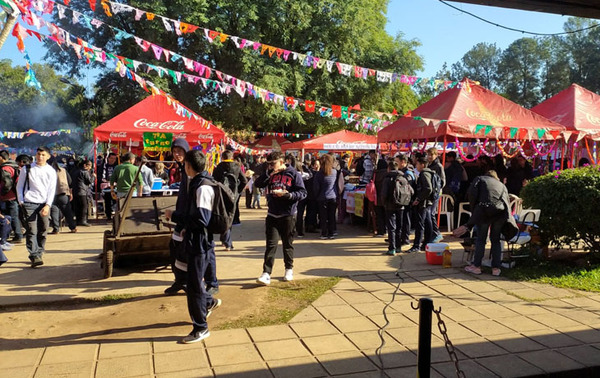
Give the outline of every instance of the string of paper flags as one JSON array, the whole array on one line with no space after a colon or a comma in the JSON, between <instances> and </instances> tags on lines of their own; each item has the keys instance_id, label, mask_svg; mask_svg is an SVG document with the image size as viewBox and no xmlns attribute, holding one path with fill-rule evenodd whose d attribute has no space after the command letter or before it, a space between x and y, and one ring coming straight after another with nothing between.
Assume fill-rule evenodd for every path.
<instances>
[{"instance_id":1,"label":"string of paper flags","mask_svg":"<svg viewBox=\"0 0 600 378\"><path fill-rule=\"evenodd\" d=\"M39 131L32 129L25 131L0 131L0 140L5 138L10 139L22 139L29 136L33 135L37 135L45 137L55 136L65 134L72 134L81 133L81 130L65 129L61 129L50 131Z\"/></svg>"},{"instance_id":2,"label":"string of paper flags","mask_svg":"<svg viewBox=\"0 0 600 378\"><path fill-rule=\"evenodd\" d=\"M146 91L152 93L152 95L162 95L167 99L167 103L174 108L177 114L185 117L189 119L193 118L204 127L208 128L215 127L212 123L197 115L189 111L169 94L163 91L150 81L142 78L127 68L119 71L120 75L136 82ZM45 132L41 132L31 129L25 132L6 132L0 133L0 139L4 136L8 138L20 138L37 133L44 136L60 135L62 133L67 133L80 132L77 130L69 130L69 129ZM24 50L24 45L23 40L26 35L35 35L38 39L42 40L49 37L16 24L15 28L18 32L13 34L18 38ZM244 146L236 142L228 136L226 136L226 142L237 150L253 154L259 154L269 150L255 149ZM89 54L89 58L93 56L86 50L84 50L84 54ZM85 49L91 49L87 46Z\"/></svg>"},{"instance_id":3,"label":"string of paper flags","mask_svg":"<svg viewBox=\"0 0 600 378\"><path fill-rule=\"evenodd\" d=\"M100 20L87 16L69 8L61 7L57 4L60 19L67 18L63 10L68 9L72 12L71 23L76 24L82 24L92 30L99 28L103 25L108 27L114 31L116 39L133 38L138 46L145 52L152 51L156 59L160 61L163 56L166 62L183 60L185 67L192 72L197 72L200 76L191 78L183 72L169 70L161 67L157 68L153 65L149 65L161 75L167 73L172 76L174 80L181 81L182 76L190 82L197 83L200 79L205 87L212 84L210 78L215 76L219 79L214 81L221 82L227 94L234 90L243 97L247 94L266 101L273 101L283 106L286 111L290 106L294 109L299 105L304 105L306 112L314 112L314 109L318 109L321 116L346 119L345 115L346 111L355 110L362 110L358 104L353 107L346 107L339 105L330 105L331 112L327 111L328 106L319 106L314 101L298 99L288 96L279 95L227 74L145 40L134 35L105 23ZM395 109L392 113L373 111L378 117L354 116L350 114L347 123L351 123L357 118L363 117L367 120L361 123L362 128L377 131L390 123L382 118L393 119L397 114ZM30 25L37 26L46 24L52 33L53 24L45 22L33 13L24 20ZM65 29L62 39L69 40L69 34ZM136 65L145 64L131 59L132 64ZM83 46L87 45L84 40ZM131 61L126 58L125 62Z\"/></svg>"},{"instance_id":4,"label":"string of paper flags","mask_svg":"<svg viewBox=\"0 0 600 378\"><path fill-rule=\"evenodd\" d=\"M118 70L123 70L123 65L135 72L140 68L146 68L146 72L155 71L162 77L166 74L170 76L175 84L179 84L184 78L187 82L196 84L200 81L205 89L211 88L216 91L229 95L234 92L243 97L246 92L256 98L260 99L264 102L270 101L283 106L285 110L295 109L302 104L307 112L313 113L317 112L321 117L340 118L348 124L356 122L355 126L356 130L360 128L377 131L386 126L391 122L350 112L351 109L361 109L359 105L351 106L331 105L331 107L323 106L317 106L316 102L277 94L244 81L228 76L236 81L236 86L220 81L172 70L159 66L108 53L73 35L52 23L39 18L31 12L22 15L23 20L29 24L40 28L46 25L52 36L46 36L40 33L17 24L12 34L19 40L18 45L23 46L23 39L30 35L39 39L48 38L60 45L65 44L73 49L81 60L84 56L88 64L91 60L104 62L108 59L114 59ZM220 77L225 77L223 73L218 72ZM200 69L205 72L204 67L209 68L204 66ZM172 56L182 57L177 54ZM383 115L388 113L377 113Z\"/></svg>"},{"instance_id":5,"label":"string of paper flags","mask_svg":"<svg viewBox=\"0 0 600 378\"><path fill-rule=\"evenodd\" d=\"M121 13L134 14L135 21L140 21L144 18L149 21L160 19L166 31L174 33L178 36L198 32L211 44L216 42L223 43L230 40L239 50L248 49L263 56L267 53L270 58L282 60L287 63L295 61L306 67L313 69L325 69L330 73L335 71L334 66L340 75L364 79L372 77L377 81L383 83L392 83L399 82L411 86L432 86L437 90L441 85L446 89L456 86L459 81L454 81L426 78L363 67L330 60L281 48L267 44L220 32L163 16L152 12L145 11L130 5L111 1L101 0L101 4L105 14L109 17ZM33 8L44 13L52 13L55 4L59 14L64 12L65 6L68 6L70 1L63 1L65 5L49 1L34 2ZM88 0L91 11L96 11L96 0ZM94 25L99 27L99 20L93 19ZM85 16L74 10L76 17Z\"/></svg>"}]
</instances>

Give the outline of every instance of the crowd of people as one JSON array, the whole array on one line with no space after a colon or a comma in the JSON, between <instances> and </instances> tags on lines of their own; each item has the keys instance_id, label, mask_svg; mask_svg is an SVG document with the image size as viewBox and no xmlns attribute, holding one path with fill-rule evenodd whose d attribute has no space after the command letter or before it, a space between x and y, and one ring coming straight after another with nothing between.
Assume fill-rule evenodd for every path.
<instances>
[{"instance_id":1,"label":"crowd of people","mask_svg":"<svg viewBox=\"0 0 600 378\"><path fill-rule=\"evenodd\" d=\"M427 244L444 240L437 223L439 198L443 194L451 195L457 203L468 200L473 214L468 223L455 230L455 235L462 235L474 229L477 235L474 261L465 269L470 273L481 274L481 264L488 233L492 244L492 274L500 275L500 234L506 232L505 223L514 223L508 203L508 193L517 195L534 175L531 165L521 156L515 157L507 167L501 155L492 159L485 156L462 163L451 150L443 160L436 147L407 154L384 155L372 150L352 161L349 154L307 154L300 159L277 151L261 156L241 156L226 148L211 175L207 171L207 157L198 150L192 150L185 139L179 138L172 142L171 157L175 163L168 168L161 162L153 163L130 152L124 154L120 160L114 152L98 159L95 174L92 161L70 159L64 162L45 147L38 148L35 159L21 154L13 161L7 151L0 151L0 246L4 251L25 239L32 267L43 265L46 235L59 233L62 219L73 233L79 227L88 226L88 212L92 190L103 195L105 216L110 221L116 203L132 189L139 196L150 196L154 183L179 189L175 209L164 214L176 224L170 244L174 283L164 291L169 296L185 291L193 326L183 343L197 342L209 336L207 317L221 305L221 300L213 297L220 291L216 271L215 245L211 231L213 215L222 210L214 205L228 192L233 202L231 221L220 233L220 242L227 252L233 250L232 226L240 224L239 203L244 193L246 209L261 208L261 196L266 197L265 248L262 271L256 281L261 285L270 285L279 239L283 248L283 281L293 281L294 238L303 238L308 233L319 233L322 240L334 239L338 234L337 225L347 217L344 196L346 190L363 187L372 193L366 202L364 218L375 236L387 237L387 255L423 251Z\"/></svg>"}]
</instances>

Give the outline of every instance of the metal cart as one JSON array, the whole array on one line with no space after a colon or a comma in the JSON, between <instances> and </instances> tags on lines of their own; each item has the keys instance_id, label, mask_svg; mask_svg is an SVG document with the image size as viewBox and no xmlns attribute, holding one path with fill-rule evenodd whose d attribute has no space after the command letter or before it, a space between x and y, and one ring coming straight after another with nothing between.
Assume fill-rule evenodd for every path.
<instances>
[{"instance_id":1,"label":"metal cart","mask_svg":"<svg viewBox=\"0 0 600 378\"><path fill-rule=\"evenodd\" d=\"M112 276L114 263L120 256L131 255L152 255L160 257L164 255L166 261L169 255L169 247L172 231L168 223L163 222L165 210L170 208L174 210L177 196L137 197L132 197L133 187L126 197L119 200L119 209L114 213L112 230L106 230L104 234L102 260L101 266L104 271L104 279Z\"/></svg>"}]
</instances>

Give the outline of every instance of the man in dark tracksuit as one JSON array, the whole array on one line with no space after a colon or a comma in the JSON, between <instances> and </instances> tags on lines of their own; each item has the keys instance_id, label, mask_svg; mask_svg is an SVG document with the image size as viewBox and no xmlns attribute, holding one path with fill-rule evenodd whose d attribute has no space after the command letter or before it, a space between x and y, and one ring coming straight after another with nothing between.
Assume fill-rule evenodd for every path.
<instances>
[{"instance_id":1,"label":"man in dark tracksuit","mask_svg":"<svg viewBox=\"0 0 600 378\"><path fill-rule=\"evenodd\" d=\"M425 249L426 244L431 242L432 238L432 211L433 203L432 198L433 190L432 179L434 172L425 166L429 163L425 157L419 157L416 162L416 168L419 173L416 186L415 199L412 204L416 212L416 216L417 223L415 226L415 235L413 247L406 252L410 253L418 252Z\"/></svg>"},{"instance_id":2,"label":"man in dark tracksuit","mask_svg":"<svg viewBox=\"0 0 600 378\"><path fill-rule=\"evenodd\" d=\"M227 177L237 183L237 187L230 187L236 198L235 204L236 212L240 202L238 200L246 185L247 181L246 177L242 172L240 164L239 164L233 160L233 151L227 150L222 153L222 160L213 171L213 177L218 182L225 183ZM221 235L221 241L228 251L233 250L233 245L231 235L231 228ZM230 186L234 183L228 182Z\"/></svg>"},{"instance_id":3,"label":"man in dark tracksuit","mask_svg":"<svg viewBox=\"0 0 600 378\"><path fill-rule=\"evenodd\" d=\"M443 166L440 161L438 156L438 152L436 147L432 147L427 150L427 156L429 163L427 167L436 173L440 176L442 185L442 189L445 187L446 181L445 171ZM443 237L440 232L437 223L437 218L439 203L439 201L435 201L432 206L432 242L437 242L442 241Z\"/></svg>"},{"instance_id":4,"label":"man in dark tracksuit","mask_svg":"<svg viewBox=\"0 0 600 378\"><path fill-rule=\"evenodd\" d=\"M167 211L167 217L171 217L179 225L183 225L183 248L187 258L187 275L186 288L188 310L193 324L193 328L189 335L182 339L183 343L194 343L202 340L210 336L208 328L207 319L211 312L221 305L221 299L213 299L212 295L206 290L205 281L206 274L211 268L210 250L214 251L213 235L207 230L212 216L215 188L211 185L204 185L206 180L212 180L211 176L205 171L206 161L205 157L200 150L190 150L185 155L185 172L189 182L185 204L185 208L183 213Z\"/></svg>"},{"instance_id":5,"label":"man in dark tracksuit","mask_svg":"<svg viewBox=\"0 0 600 378\"><path fill-rule=\"evenodd\" d=\"M183 228L183 222L177 222L170 244L170 251L172 262L172 270L175 277L175 282L163 292L168 295L175 295L181 290L185 290L187 278L187 258L182 244L184 235L180 234ZM181 172L181 180L175 209L175 213L184 214L186 210L186 201L188 194L188 178L185 172L184 163L185 155L190 149L187 141L183 138L177 138L173 141L171 149L173 157ZM208 291L213 295L218 293L218 282L216 274L216 256L213 248L209 253L210 263L210 269L206 270L205 281Z\"/></svg>"},{"instance_id":6,"label":"man in dark tracksuit","mask_svg":"<svg viewBox=\"0 0 600 378\"><path fill-rule=\"evenodd\" d=\"M297 210L297 202L308 196L300 173L294 167L285 167L284 156L281 152L272 152L268 157L268 170L257 179L255 185L260 188L267 188L268 214L266 220L266 248L262 274L256 281L261 284L269 285L278 242L278 234L282 241L285 267L284 281L293 281L293 239Z\"/></svg>"}]
</instances>

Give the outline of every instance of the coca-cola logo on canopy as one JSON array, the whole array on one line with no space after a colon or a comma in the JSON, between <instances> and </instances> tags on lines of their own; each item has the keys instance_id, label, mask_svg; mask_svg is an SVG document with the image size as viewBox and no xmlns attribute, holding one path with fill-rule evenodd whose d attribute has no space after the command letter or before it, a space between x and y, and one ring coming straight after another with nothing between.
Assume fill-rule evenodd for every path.
<instances>
[{"instance_id":1,"label":"coca-cola logo on canopy","mask_svg":"<svg viewBox=\"0 0 600 378\"><path fill-rule=\"evenodd\" d=\"M185 121L176 121L172 120L161 122L153 122L143 118L134 122L134 127L136 128L157 130L184 130Z\"/></svg>"},{"instance_id":2,"label":"coca-cola logo on canopy","mask_svg":"<svg viewBox=\"0 0 600 378\"><path fill-rule=\"evenodd\" d=\"M109 136L111 138L125 138L127 137L127 133L125 132L111 132Z\"/></svg>"}]
</instances>

